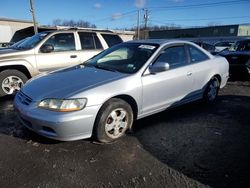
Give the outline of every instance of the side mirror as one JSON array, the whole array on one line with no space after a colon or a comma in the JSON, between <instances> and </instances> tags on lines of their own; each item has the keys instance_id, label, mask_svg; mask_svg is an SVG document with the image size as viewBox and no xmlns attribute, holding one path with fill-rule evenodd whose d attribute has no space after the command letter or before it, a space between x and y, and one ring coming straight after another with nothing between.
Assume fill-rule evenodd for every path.
<instances>
[{"instance_id":1,"label":"side mirror","mask_svg":"<svg viewBox=\"0 0 250 188\"><path fill-rule=\"evenodd\" d=\"M50 44L45 44L41 46L40 51L43 53L49 53L53 51L54 51L54 46Z\"/></svg>"},{"instance_id":2,"label":"side mirror","mask_svg":"<svg viewBox=\"0 0 250 188\"><path fill-rule=\"evenodd\" d=\"M165 62L157 62L156 64L152 65L149 66L149 72L152 73L152 74L166 71L170 69L170 67L169 63Z\"/></svg>"}]
</instances>

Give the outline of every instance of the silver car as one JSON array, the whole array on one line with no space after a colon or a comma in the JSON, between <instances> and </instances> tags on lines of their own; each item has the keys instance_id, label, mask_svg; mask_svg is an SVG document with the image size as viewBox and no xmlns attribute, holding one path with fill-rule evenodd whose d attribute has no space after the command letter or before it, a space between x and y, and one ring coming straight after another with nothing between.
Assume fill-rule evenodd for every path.
<instances>
[{"instance_id":1,"label":"silver car","mask_svg":"<svg viewBox=\"0 0 250 188\"><path fill-rule=\"evenodd\" d=\"M57 71L38 76L28 81L15 98L14 104L21 121L25 126L41 135L54 139L68 141L88 138L93 135L99 142L110 142L123 136L127 130L131 128L134 121L136 120L164 110L168 108L203 98L205 100L212 103L216 98L219 88L225 87L228 77L228 63L225 58L212 56L211 54L191 42L179 41L155 40L146 40L144 41L133 41L120 44L110 48L82 64Z\"/></svg>"}]
</instances>

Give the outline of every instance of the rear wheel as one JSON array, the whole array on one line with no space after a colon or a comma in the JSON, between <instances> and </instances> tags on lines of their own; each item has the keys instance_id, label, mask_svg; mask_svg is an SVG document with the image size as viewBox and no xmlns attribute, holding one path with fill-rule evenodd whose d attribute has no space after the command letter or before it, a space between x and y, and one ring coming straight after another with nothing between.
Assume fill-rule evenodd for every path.
<instances>
[{"instance_id":1,"label":"rear wheel","mask_svg":"<svg viewBox=\"0 0 250 188\"><path fill-rule=\"evenodd\" d=\"M21 72L17 70L11 69L7 70L5 70L1 72L0 73L0 85L1 83L0 90L0 97L7 95L11 95L17 93L15 92L21 89L21 88L28 79L26 75Z\"/></svg>"},{"instance_id":2,"label":"rear wheel","mask_svg":"<svg viewBox=\"0 0 250 188\"><path fill-rule=\"evenodd\" d=\"M208 83L204 93L203 98L206 102L213 102L215 101L218 94L219 89L220 85L220 83L217 77L213 77Z\"/></svg>"},{"instance_id":3,"label":"rear wheel","mask_svg":"<svg viewBox=\"0 0 250 188\"><path fill-rule=\"evenodd\" d=\"M95 126L94 135L98 141L105 143L111 142L125 135L126 130L131 127L131 126L133 122L133 114L131 106L126 102L123 100L115 98L111 99L103 105L98 114L96 119Z\"/></svg>"}]
</instances>

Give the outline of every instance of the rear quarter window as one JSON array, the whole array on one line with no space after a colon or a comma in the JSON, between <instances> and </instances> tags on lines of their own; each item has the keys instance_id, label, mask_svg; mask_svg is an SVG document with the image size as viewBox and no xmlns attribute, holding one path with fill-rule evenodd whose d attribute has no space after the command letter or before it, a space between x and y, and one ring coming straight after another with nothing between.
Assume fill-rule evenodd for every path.
<instances>
[{"instance_id":1,"label":"rear quarter window","mask_svg":"<svg viewBox=\"0 0 250 188\"><path fill-rule=\"evenodd\" d=\"M100 41L99 42L99 38L97 37L96 33L86 32L78 32L80 40L81 46L83 50L88 50L103 49L103 48Z\"/></svg>"},{"instance_id":2,"label":"rear quarter window","mask_svg":"<svg viewBox=\"0 0 250 188\"><path fill-rule=\"evenodd\" d=\"M103 34L101 34L104 39L109 47L111 47L115 45L123 42L119 36L117 35Z\"/></svg>"}]
</instances>

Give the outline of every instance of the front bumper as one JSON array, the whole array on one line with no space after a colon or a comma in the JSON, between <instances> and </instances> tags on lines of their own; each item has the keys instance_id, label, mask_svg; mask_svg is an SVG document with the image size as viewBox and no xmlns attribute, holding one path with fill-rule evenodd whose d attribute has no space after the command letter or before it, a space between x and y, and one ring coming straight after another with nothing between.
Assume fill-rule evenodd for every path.
<instances>
[{"instance_id":1,"label":"front bumper","mask_svg":"<svg viewBox=\"0 0 250 188\"><path fill-rule=\"evenodd\" d=\"M66 112L64 113L60 112L56 112L43 109L37 108L37 103L32 101L29 105L22 103L16 95L14 103L15 110L20 120L24 126L40 135L53 139L57 140L66 141L70 141L82 139L91 137L94 124L96 116L100 107L98 104L97 106L85 107L83 110L75 112Z\"/></svg>"},{"instance_id":2,"label":"front bumper","mask_svg":"<svg viewBox=\"0 0 250 188\"><path fill-rule=\"evenodd\" d=\"M229 78L229 73L228 72L224 74L223 74L221 79L220 88L223 88L226 84Z\"/></svg>"},{"instance_id":3,"label":"front bumper","mask_svg":"<svg viewBox=\"0 0 250 188\"><path fill-rule=\"evenodd\" d=\"M235 75L241 75L239 76L245 75L249 75L250 73L250 67L249 65L241 64L237 65L239 64L231 64L229 70L230 74Z\"/></svg>"}]
</instances>

